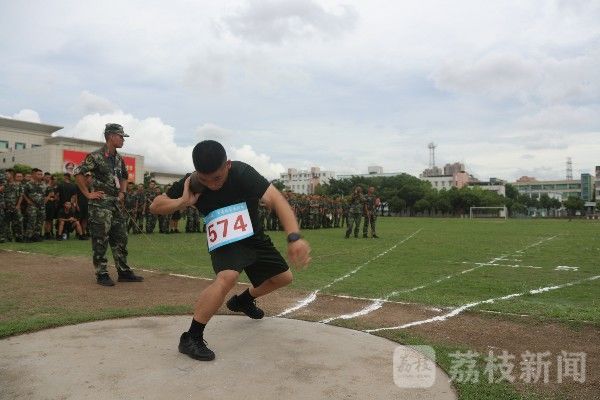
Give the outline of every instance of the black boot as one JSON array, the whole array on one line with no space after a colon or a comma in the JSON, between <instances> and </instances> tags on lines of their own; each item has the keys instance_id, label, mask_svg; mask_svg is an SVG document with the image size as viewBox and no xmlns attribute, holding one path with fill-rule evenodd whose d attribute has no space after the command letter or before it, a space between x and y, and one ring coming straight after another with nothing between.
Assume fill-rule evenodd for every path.
<instances>
[{"instance_id":1,"label":"black boot","mask_svg":"<svg viewBox=\"0 0 600 400\"><path fill-rule=\"evenodd\" d=\"M104 286L115 286L115 284L108 274L99 274L101 275L97 275L97 284Z\"/></svg>"},{"instance_id":2,"label":"black boot","mask_svg":"<svg viewBox=\"0 0 600 400\"><path fill-rule=\"evenodd\" d=\"M253 319L262 319L264 316L264 311L257 307L255 300L245 302L241 302L238 295L234 295L227 301L226 305L229 310L235 312L242 312L248 316Z\"/></svg>"},{"instance_id":3,"label":"black boot","mask_svg":"<svg viewBox=\"0 0 600 400\"><path fill-rule=\"evenodd\" d=\"M118 282L141 282L145 279L143 277L135 275L132 270L127 270L129 271L119 272Z\"/></svg>"},{"instance_id":4,"label":"black boot","mask_svg":"<svg viewBox=\"0 0 600 400\"><path fill-rule=\"evenodd\" d=\"M206 346L207 343L201 338L193 338L189 332L183 332L180 338L180 342L178 348L179 352L185 354L194 359L202 361L210 361L215 359L215 353Z\"/></svg>"}]
</instances>

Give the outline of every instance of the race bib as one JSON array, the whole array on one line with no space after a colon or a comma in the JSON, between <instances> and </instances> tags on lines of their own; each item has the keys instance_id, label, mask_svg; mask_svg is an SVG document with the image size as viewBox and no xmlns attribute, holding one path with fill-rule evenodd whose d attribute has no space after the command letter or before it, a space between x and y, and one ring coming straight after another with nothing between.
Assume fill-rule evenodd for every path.
<instances>
[{"instance_id":1,"label":"race bib","mask_svg":"<svg viewBox=\"0 0 600 400\"><path fill-rule=\"evenodd\" d=\"M208 248L209 252L222 246L236 242L251 236L254 234L253 228L246 203L239 203L237 204L225 207L215 210L208 214L205 218Z\"/></svg>"}]
</instances>

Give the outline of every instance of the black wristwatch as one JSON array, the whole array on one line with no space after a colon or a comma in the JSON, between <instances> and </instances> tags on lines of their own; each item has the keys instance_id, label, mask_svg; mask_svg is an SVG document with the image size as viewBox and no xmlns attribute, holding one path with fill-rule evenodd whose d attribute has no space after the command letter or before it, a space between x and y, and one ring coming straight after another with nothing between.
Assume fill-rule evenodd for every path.
<instances>
[{"instance_id":1,"label":"black wristwatch","mask_svg":"<svg viewBox=\"0 0 600 400\"><path fill-rule=\"evenodd\" d=\"M287 235L287 242L290 243L294 242L302 238L301 234L297 232L293 232Z\"/></svg>"}]
</instances>

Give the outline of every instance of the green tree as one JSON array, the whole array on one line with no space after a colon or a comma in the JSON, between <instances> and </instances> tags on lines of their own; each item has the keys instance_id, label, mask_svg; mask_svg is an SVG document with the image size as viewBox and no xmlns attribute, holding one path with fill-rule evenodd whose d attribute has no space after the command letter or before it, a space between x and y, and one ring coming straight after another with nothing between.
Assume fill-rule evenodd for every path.
<instances>
[{"instance_id":1,"label":"green tree","mask_svg":"<svg viewBox=\"0 0 600 400\"><path fill-rule=\"evenodd\" d=\"M16 171L14 172L19 172L23 174L27 174L31 173L32 169L32 167L28 165L22 164L15 164L12 168Z\"/></svg>"},{"instance_id":2,"label":"green tree","mask_svg":"<svg viewBox=\"0 0 600 400\"><path fill-rule=\"evenodd\" d=\"M506 197L510 199L515 200L518 198L519 194L519 192L516 187L508 183L506 183L505 186L505 193Z\"/></svg>"},{"instance_id":3,"label":"green tree","mask_svg":"<svg viewBox=\"0 0 600 400\"><path fill-rule=\"evenodd\" d=\"M573 216L578 211L583 211L585 206L585 202L580 198L574 197L569 197L563 204L568 211L569 215Z\"/></svg>"},{"instance_id":4,"label":"green tree","mask_svg":"<svg viewBox=\"0 0 600 400\"><path fill-rule=\"evenodd\" d=\"M389 201L389 208L391 212L398 213L400 212L406 208L406 203L403 199L398 196L393 196Z\"/></svg>"},{"instance_id":5,"label":"green tree","mask_svg":"<svg viewBox=\"0 0 600 400\"><path fill-rule=\"evenodd\" d=\"M281 179L275 179L270 182L275 188L276 188L280 191L282 191L285 189L285 185Z\"/></svg>"},{"instance_id":6,"label":"green tree","mask_svg":"<svg viewBox=\"0 0 600 400\"><path fill-rule=\"evenodd\" d=\"M145 171L144 174L143 180L144 188L148 189L150 181L152 178L151 174L149 171Z\"/></svg>"},{"instance_id":7,"label":"green tree","mask_svg":"<svg viewBox=\"0 0 600 400\"><path fill-rule=\"evenodd\" d=\"M415 203L413 207L414 211L420 213L427 211L431 208L431 204L425 199L420 199L415 202Z\"/></svg>"},{"instance_id":8,"label":"green tree","mask_svg":"<svg viewBox=\"0 0 600 400\"><path fill-rule=\"evenodd\" d=\"M510 209L510 214L511 216L522 215L527 215L527 208L524 204L517 202L513 202Z\"/></svg>"}]
</instances>

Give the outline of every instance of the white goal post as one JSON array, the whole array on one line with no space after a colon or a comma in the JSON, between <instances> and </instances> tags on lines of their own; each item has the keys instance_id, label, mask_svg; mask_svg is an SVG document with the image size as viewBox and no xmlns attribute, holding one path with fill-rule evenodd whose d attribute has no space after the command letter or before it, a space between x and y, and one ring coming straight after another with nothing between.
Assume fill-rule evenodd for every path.
<instances>
[{"instance_id":1,"label":"white goal post","mask_svg":"<svg viewBox=\"0 0 600 400\"><path fill-rule=\"evenodd\" d=\"M508 218L508 214L506 206L502 206L500 207L470 207L470 219L479 218L501 218L506 219Z\"/></svg>"}]
</instances>

